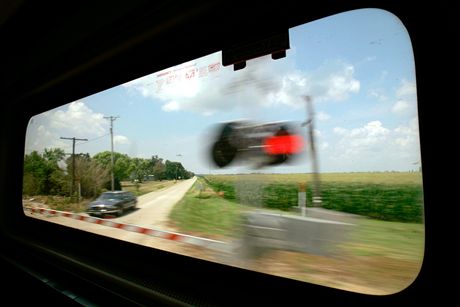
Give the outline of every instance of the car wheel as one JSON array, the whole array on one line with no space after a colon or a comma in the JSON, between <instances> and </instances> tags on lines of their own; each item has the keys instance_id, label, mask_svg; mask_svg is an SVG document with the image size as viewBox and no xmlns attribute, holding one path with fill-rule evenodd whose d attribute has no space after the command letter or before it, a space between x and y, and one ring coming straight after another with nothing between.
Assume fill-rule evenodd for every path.
<instances>
[{"instance_id":1,"label":"car wheel","mask_svg":"<svg viewBox=\"0 0 460 307\"><path fill-rule=\"evenodd\" d=\"M117 211L117 215L118 217L122 216L124 212L123 208L120 208L118 212Z\"/></svg>"}]
</instances>

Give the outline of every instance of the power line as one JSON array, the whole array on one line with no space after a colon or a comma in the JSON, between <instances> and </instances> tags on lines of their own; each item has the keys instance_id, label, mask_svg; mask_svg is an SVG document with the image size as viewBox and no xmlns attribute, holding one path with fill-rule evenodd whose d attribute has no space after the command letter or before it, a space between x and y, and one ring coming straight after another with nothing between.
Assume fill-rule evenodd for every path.
<instances>
[{"instance_id":1,"label":"power line","mask_svg":"<svg viewBox=\"0 0 460 307\"><path fill-rule=\"evenodd\" d=\"M89 140L83 143L77 144L76 143L77 147L79 145L84 145L91 142L98 140L106 136L110 135L110 133L109 133L102 135Z\"/></svg>"}]
</instances>

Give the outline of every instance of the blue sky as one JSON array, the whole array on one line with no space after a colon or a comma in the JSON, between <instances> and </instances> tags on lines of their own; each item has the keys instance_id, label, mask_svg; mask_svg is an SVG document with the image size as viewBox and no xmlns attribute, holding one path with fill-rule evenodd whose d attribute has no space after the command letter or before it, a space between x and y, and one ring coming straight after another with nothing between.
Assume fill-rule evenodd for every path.
<instances>
[{"instance_id":1,"label":"blue sky","mask_svg":"<svg viewBox=\"0 0 460 307\"><path fill-rule=\"evenodd\" d=\"M70 152L72 142L59 139L63 137L87 138L90 142L77 142L76 151L93 154L110 148L109 123L103 116L121 116L114 122L115 150L132 156L147 158L156 155L169 160L182 162L186 168L197 173L230 173L251 170L251 165L240 165L221 170L212 169L206 157L215 123L244 118L260 122L286 120L301 123L307 115L302 96L309 95L313 100L315 111L315 132L321 172L384 171L399 171L418 170L420 162L414 62L409 35L399 19L390 13L381 10L367 9L343 13L290 29L290 47L286 58L275 61L265 57L249 61L245 69L234 72L231 67L221 67L221 54L217 53L135 80L38 115L32 118L27 131L26 153L56 146ZM311 160L307 152L296 165L284 165L265 169L266 172L310 172Z\"/></svg>"}]
</instances>

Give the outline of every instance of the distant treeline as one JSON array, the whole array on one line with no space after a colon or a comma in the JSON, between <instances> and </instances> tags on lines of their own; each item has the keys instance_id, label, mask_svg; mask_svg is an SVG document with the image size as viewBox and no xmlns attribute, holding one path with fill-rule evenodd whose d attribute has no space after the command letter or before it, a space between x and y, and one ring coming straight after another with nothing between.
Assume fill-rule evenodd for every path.
<instances>
[{"instance_id":1,"label":"distant treeline","mask_svg":"<svg viewBox=\"0 0 460 307\"><path fill-rule=\"evenodd\" d=\"M24 156L23 195L70 195L71 190L75 192L78 184L82 197L93 197L99 194L102 190L111 188L111 151L106 151L98 153L92 157L88 154L79 154L74 157L66 155L62 149L55 148L51 149L45 149L43 153L34 151ZM193 177L193 173L185 169L180 162L166 161L155 155L149 159L128 157L128 155L114 152L114 173L115 189L121 189L120 181L128 180L141 182L145 180L158 180L187 179ZM72 190L72 182L76 183ZM75 169L72 165L75 160Z\"/></svg>"}]
</instances>

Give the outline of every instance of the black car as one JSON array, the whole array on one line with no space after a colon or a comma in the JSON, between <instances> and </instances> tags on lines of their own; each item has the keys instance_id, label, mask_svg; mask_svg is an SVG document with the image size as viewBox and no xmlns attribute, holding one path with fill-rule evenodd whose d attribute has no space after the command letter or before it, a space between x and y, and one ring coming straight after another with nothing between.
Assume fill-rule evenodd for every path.
<instances>
[{"instance_id":1,"label":"black car","mask_svg":"<svg viewBox=\"0 0 460 307\"><path fill-rule=\"evenodd\" d=\"M86 211L89 215L102 216L109 214L115 214L120 217L126 209L135 209L137 202L137 197L130 192L124 191L114 191L112 192L105 192L100 195L97 199L89 204Z\"/></svg>"}]
</instances>

